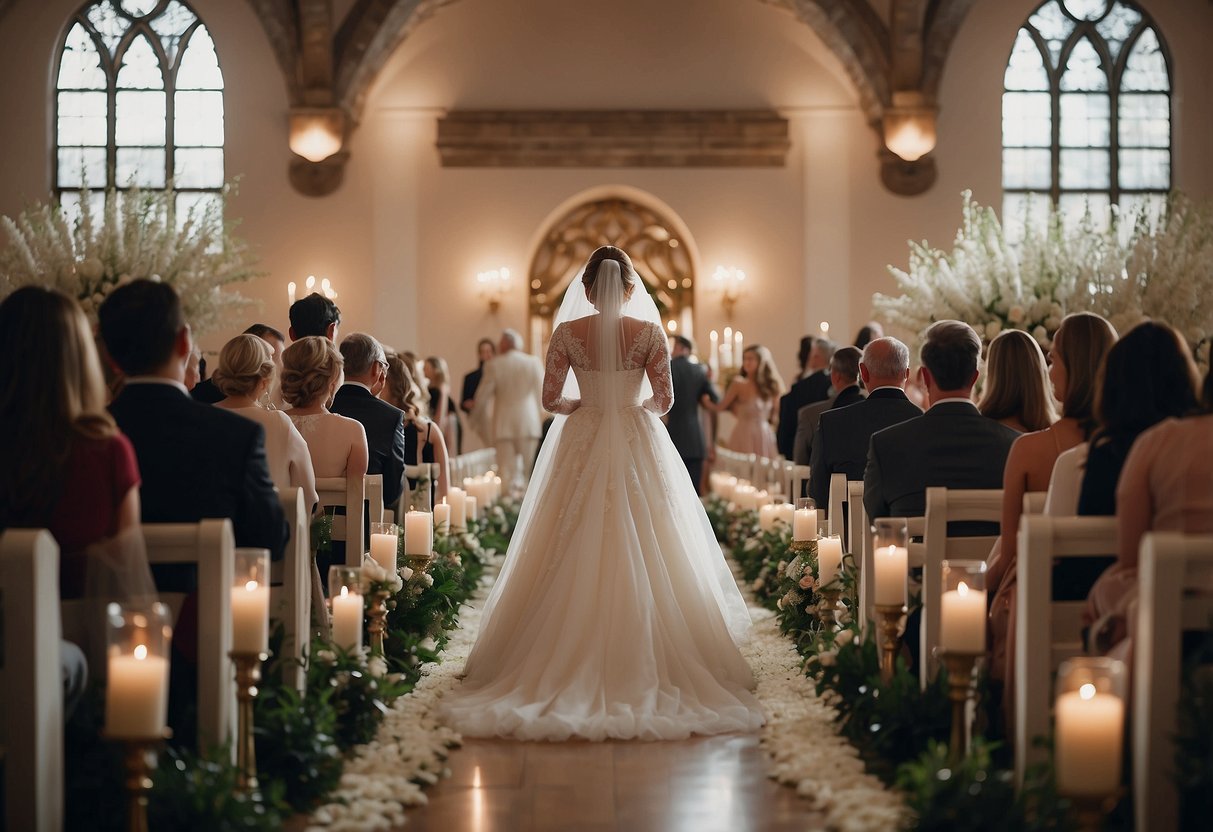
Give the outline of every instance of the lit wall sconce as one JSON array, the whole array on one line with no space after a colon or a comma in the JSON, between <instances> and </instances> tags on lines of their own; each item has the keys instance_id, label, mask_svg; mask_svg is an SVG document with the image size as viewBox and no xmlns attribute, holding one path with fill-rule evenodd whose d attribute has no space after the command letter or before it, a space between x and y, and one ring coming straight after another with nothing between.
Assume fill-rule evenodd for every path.
<instances>
[{"instance_id":1,"label":"lit wall sconce","mask_svg":"<svg viewBox=\"0 0 1213 832\"><path fill-rule=\"evenodd\" d=\"M922 92L911 90L893 92L891 106L886 108L882 121L883 144L881 180L892 192L903 195L915 195L926 191L933 184L936 174L934 159L929 154L935 149L937 136L936 125L937 107L928 104Z\"/></svg>"},{"instance_id":2,"label":"lit wall sconce","mask_svg":"<svg viewBox=\"0 0 1213 832\"><path fill-rule=\"evenodd\" d=\"M338 296L337 292L333 288L331 282L328 278L323 278L319 283L319 292L327 298L334 301ZM303 296L306 297L317 291L317 278L313 275L309 275L304 283L304 292ZM290 281L287 287L289 304L295 304L297 297L297 285L294 281Z\"/></svg>"},{"instance_id":3,"label":"lit wall sconce","mask_svg":"<svg viewBox=\"0 0 1213 832\"><path fill-rule=\"evenodd\" d=\"M489 309L491 314L496 314L500 308L502 301L507 294L510 286L510 272L508 268L503 267L495 270L478 273L477 282L480 286L480 293L482 297L487 299Z\"/></svg>"},{"instance_id":4,"label":"lit wall sconce","mask_svg":"<svg viewBox=\"0 0 1213 832\"><path fill-rule=\"evenodd\" d=\"M341 109L334 107L320 108L294 108L289 113L289 147L295 155L290 164L290 181L299 192L310 196L322 196L331 193L340 185L348 153L343 150L347 127L346 113Z\"/></svg>"},{"instance_id":5,"label":"lit wall sconce","mask_svg":"<svg viewBox=\"0 0 1213 832\"><path fill-rule=\"evenodd\" d=\"M735 267L718 266L713 275L713 283L721 293L721 302L727 320L731 321L736 303L741 296L746 276L745 272Z\"/></svg>"},{"instance_id":6,"label":"lit wall sconce","mask_svg":"<svg viewBox=\"0 0 1213 832\"><path fill-rule=\"evenodd\" d=\"M819 325L820 332L822 338L828 338L829 336L830 325L828 321L821 321Z\"/></svg>"}]
</instances>

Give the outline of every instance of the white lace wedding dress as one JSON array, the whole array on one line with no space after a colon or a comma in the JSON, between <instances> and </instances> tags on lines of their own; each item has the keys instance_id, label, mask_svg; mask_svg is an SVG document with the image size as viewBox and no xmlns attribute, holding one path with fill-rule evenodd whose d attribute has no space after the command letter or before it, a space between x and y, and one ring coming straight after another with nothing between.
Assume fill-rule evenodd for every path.
<instances>
[{"instance_id":1,"label":"white lace wedding dress","mask_svg":"<svg viewBox=\"0 0 1213 832\"><path fill-rule=\"evenodd\" d=\"M666 337L659 323L616 317L626 339L612 370L603 371L591 348L595 318L560 323L550 342L544 392L545 408L560 415L545 441L503 569L485 607L479 636L466 664L464 683L442 705L448 723L465 735L541 740L632 738L652 740L755 730L763 723L750 669L735 644L748 630L750 619L694 488L660 418L673 399ZM560 395L570 366L580 390L580 401ZM642 403L646 375L655 393Z\"/></svg>"}]
</instances>

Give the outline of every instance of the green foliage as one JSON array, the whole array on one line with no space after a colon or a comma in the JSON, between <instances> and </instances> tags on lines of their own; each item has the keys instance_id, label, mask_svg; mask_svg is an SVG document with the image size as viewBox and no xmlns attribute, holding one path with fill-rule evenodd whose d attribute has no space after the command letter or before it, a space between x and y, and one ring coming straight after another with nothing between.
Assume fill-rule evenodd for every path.
<instances>
[{"instance_id":1,"label":"green foliage","mask_svg":"<svg viewBox=\"0 0 1213 832\"><path fill-rule=\"evenodd\" d=\"M1213 672L1209 667L1189 666L1186 671L1178 707L1178 729L1175 740L1174 780L1179 791L1181 816L1180 828L1184 830L1206 829L1213 814Z\"/></svg>"},{"instance_id":2,"label":"green foliage","mask_svg":"<svg viewBox=\"0 0 1213 832\"><path fill-rule=\"evenodd\" d=\"M332 649L332 645L319 642L313 645L312 659L307 669L307 684L308 696L327 695L335 711L336 717L333 736L339 749L345 751L357 745L366 743L374 738L380 721L390 703L411 689L401 681L385 676L375 676L368 669L361 654Z\"/></svg>"},{"instance_id":3,"label":"green foliage","mask_svg":"<svg viewBox=\"0 0 1213 832\"><path fill-rule=\"evenodd\" d=\"M148 812L149 827L153 829L171 829L177 832L269 832L282 828L284 808L282 784L271 780L262 783L259 792L247 795L238 788L239 771L232 761L230 746L219 746L200 756L191 751L172 748L162 754L160 766L154 774Z\"/></svg>"},{"instance_id":4,"label":"green foliage","mask_svg":"<svg viewBox=\"0 0 1213 832\"><path fill-rule=\"evenodd\" d=\"M285 803L295 812L307 811L318 803L321 798L337 786L343 769L343 761L336 746L337 712L332 702L332 688L314 688L301 698L294 688L278 683L262 689L255 705L255 731L256 757L261 778L282 783Z\"/></svg>"}]
</instances>

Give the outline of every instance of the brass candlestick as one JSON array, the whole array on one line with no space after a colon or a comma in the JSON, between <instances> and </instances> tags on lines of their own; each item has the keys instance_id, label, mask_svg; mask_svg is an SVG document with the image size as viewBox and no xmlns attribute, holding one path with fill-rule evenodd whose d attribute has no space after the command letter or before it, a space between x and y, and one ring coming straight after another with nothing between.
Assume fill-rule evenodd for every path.
<instances>
[{"instance_id":1,"label":"brass candlestick","mask_svg":"<svg viewBox=\"0 0 1213 832\"><path fill-rule=\"evenodd\" d=\"M948 674L949 690L949 697L952 704L952 721L950 747L950 758L953 763L959 763L967 753L968 748L967 733L967 705L974 693L972 681L973 670L980 655L947 651L941 654Z\"/></svg>"},{"instance_id":2,"label":"brass candlestick","mask_svg":"<svg viewBox=\"0 0 1213 832\"><path fill-rule=\"evenodd\" d=\"M261 678L261 665L270 656L263 652L249 653L232 651L229 655L235 665L238 709L237 764L239 771L237 783L239 789L246 793L256 792L259 787L255 757L255 746L253 734L253 703L258 694L258 684Z\"/></svg>"},{"instance_id":3,"label":"brass candlestick","mask_svg":"<svg viewBox=\"0 0 1213 832\"><path fill-rule=\"evenodd\" d=\"M789 551L794 552L802 556L811 558L815 564L817 556L817 540L794 540L789 545Z\"/></svg>"},{"instance_id":4,"label":"brass candlestick","mask_svg":"<svg viewBox=\"0 0 1213 832\"><path fill-rule=\"evenodd\" d=\"M1121 797L1121 791L1119 787L1114 793L1106 795L1066 795L1072 806L1075 818L1080 832L1101 832L1108 816L1115 808Z\"/></svg>"},{"instance_id":5,"label":"brass candlestick","mask_svg":"<svg viewBox=\"0 0 1213 832\"><path fill-rule=\"evenodd\" d=\"M369 594L371 601L367 615L369 620L368 629L370 636L371 655L384 656L384 637L386 629L386 601L391 594L385 590L375 590Z\"/></svg>"},{"instance_id":6,"label":"brass candlestick","mask_svg":"<svg viewBox=\"0 0 1213 832\"><path fill-rule=\"evenodd\" d=\"M818 617L824 627L833 627L836 623L836 609L841 596L841 591L838 589L820 589L819 592L823 600L818 605Z\"/></svg>"},{"instance_id":7,"label":"brass candlestick","mask_svg":"<svg viewBox=\"0 0 1213 832\"><path fill-rule=\"evenodd\" d=\"M904 605L886 605L876 604L879 629L880 669L882 681L887 682L891 681L894 673L895 659L900 650L903 621L903 617L906 611Z\"/></svg>"},{"instance_id":8,"label":"brass candlestick","mask_svg":"<svg viewBox=\"0 0 1213 832\"><path fill-rule=\"evenodd\" d=\"M124 785L127 795L127 832L148 832L149 828L147 818L148 796L152 787L151 773L156 768L157 760L156 749L161 742L171 737L171 731L166 728L162 737L129 737L104 734L105 738L123 743L124 752L124 765L126 772Z\"/></svg>"},{"instance_id":9,"label":"brass candlestick","mask_svg":"<svg viewBox=\"0 0 1213 832\"><path fill-rule=\"evenodd\" d=\"M416 573L425 573L433 562L437 559L437 555L434 551L426 555L405 554L404 558L409 568Z\"/></svg>"}]
</instances>

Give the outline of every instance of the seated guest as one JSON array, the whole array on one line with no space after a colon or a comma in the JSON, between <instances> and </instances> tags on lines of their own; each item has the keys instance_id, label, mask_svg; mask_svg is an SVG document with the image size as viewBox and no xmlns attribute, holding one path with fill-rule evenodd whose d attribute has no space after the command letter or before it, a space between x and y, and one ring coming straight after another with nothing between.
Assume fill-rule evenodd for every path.
<instances>
[{"instance_id":1,"label":"seated guest","mask_svg":"<svg viewBox=\"0 0 1213 832\"><path fill-rule=\"evenodd\" d=\"M448 454L443 432L434 422L425 416L422 392L414 376L415 368L401 355L393 353L388 355L387 381L379 397L404 412L405 466L436 463L439 467L438 481L424 488L420 478L408 477L411 498L418 507L439 503L447 496L449 480Z\"/></svg>"},{"instance_id":2,"label":"seated guest","mask_svg":"<svg viewBox=\"0 0 1213 832\"><path fill-rule=\"evenodd\" d=\"M359 421L364 428L369 455L366 474L383 476L383 501L386 506L395 505L400 498L403 488L405 457L404 413L400 409L377 397L385 386L388 364L384 350L377 340L367 334L355 333L341 341L340 350L344 363L345 383L335 392L331 412Z\"/></svg>"},{"instance_id":3,"label":"seated guest","mask_svg":"<svg viewBox=\"0 0 1213 832\"><path fill-rule=\"evenodd\" d=\"M1096 428L1091 440L1077 506L1077 514L1110 516L1117 513L1116 489L1123 465L1136 438L1147 429L1167 418L1180 418L1195 411L1198 399L1197 373L1187 345L1179 334L1167 324L1147 321L1133 328L1109 353L1099 380L1095 411Z\"/></svg>"},{"instance_id":4,"label":"seated guest","mask_svg":"<svg viewBox=\"0 0 1213 832\"><path fill-rule=\"evenodd\" d=\"M339 309L330 299L319 293L314 293L296 301L290 308L289 313L290 326L288 332L291 341L294 342L306 337L315 336L326 338L335 343L341 318Z\"/></svg>"},{"instance_id":5,"label":"seated guest","mask_svg":"<svg viewBox=\"0 0 1213 832\"><path fill-rule=\"evenodd\" d=\"M883 329L880 323L875 321L870 321L858 331L854 344L855 347L861 350L865 349L867 345L876 339L883 337Z\"/></svg>"},{"instance_id":6,"label":"seated guest","mask_svg":"<svg viewBox=\"0 0 1213 832\"><path fill-rule=\"evenodd\" d=\"M827 410L846 407L861 401L864 397L859 385L859 364L863 353L856 347L843 347L836 351L830 361L830 381L833 394L828 399L801 408L797 415L797 425L793 461L799 465L809 465L811 461L811 447L820 416Z\"/></svg>"},{"instance_id":7,"label":"seated guest","mask_svg":"<svg viewBox=\"0 0 1213 832\"><path fill-rule=\"evenodd\" d=\"M262 338L245 333L229 341L222 349L214 376L215 384L225 397L215 406L231 410L262 425L266 434L266 451L271 479L280 491L295 487L302 488L310 511L318 501L314 474L307 444L284 411L264 409L260 402L274 382L276 369L269 344Z\"/></svg>"},{"instance_id":8,"label":"seated guest","mask_svg":"<svg viewBox=\"0 0 1213 832\"><path fill-rule=\"evenodd\" d=\"M788 459L793 459L795 438L798 423L797 416L802 407L828 399L830 388L828 365L837 345L825 338L813 338L807 358L801 368L801 376L779 400L779 421L777 435L778 453Z\"/></svg>"},{"instance_id":9,"label":"seated guest","mask_svg":"<svg viewBox=\"0 0 1213 832\"><path fill-rule=\"evenodd\" d=\"M257 323L247 328L243 334L256 336L264 340L271 349L276 367L281 370L281 356L285 340L281 332L276 329L265 324ZM217 387L213 378L201 380L196 386L189 388L192 397L197 401L209 404L215 404L223 399L224 395ZM283 409L280 394L276 388L272 388L269 392L269 401L276 409Z\"/></svg>"},{"instance_id":10,"label":"seated guest","mask_svg":"<svg viewBox=\"0 0 1213 832\"><path fill-rule=\"evenodd\" d=\"M819 506L828 505L830 475L843 472L849 480L863 480L871 436L878 431L921 415L922 411L905 397L904 391L909 369L909 351L903 343L892 337L872 340L863 351L859 367L859 374L868 393L867 398L852 405L822 413L812 442L810 493Z\"/></svg>"},{"instance_id":11,"label":"seated guest","mask_svg":"<svg viewBox=\"0 0 1213 832\"><path fill-rule=\"evenodd\" d=\"M328 408L341 382L343 361L340 353L331 341L322 337L311 336L298 340L284 351L282 386L284 398L292 409L287 413L308 445L315 475L319 478L364 476L369 461L365 431L359 421L330 412Z\"/></svg>"},{"instance_id":12,"label":"seated guest","mask_svg":"<svg viewBox=\"0 0 1213 832\"><path fill-rule=\"evenodd\" d=\"M1056 422L1057 416L1051 391L1048 366L1041 348L1034 338L1021 330L1010 329L1002 331L989 345L986 360L986 377L978 408L982 414L1022 433L1044 430Z\"/></svg>"}]
</instances>

